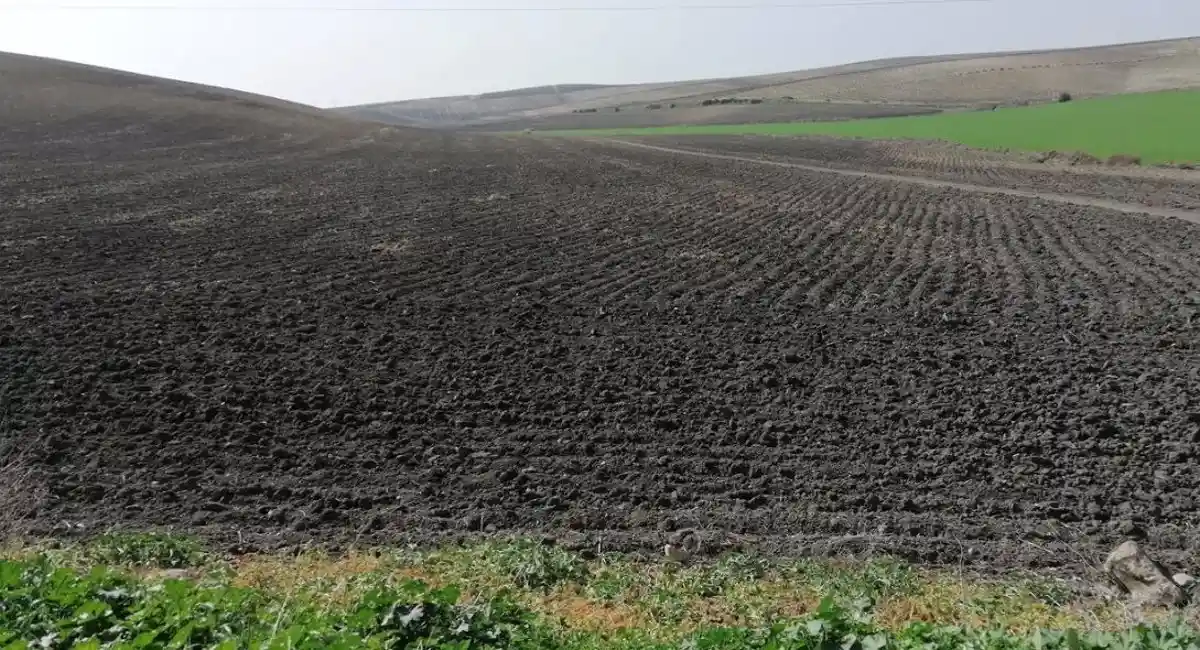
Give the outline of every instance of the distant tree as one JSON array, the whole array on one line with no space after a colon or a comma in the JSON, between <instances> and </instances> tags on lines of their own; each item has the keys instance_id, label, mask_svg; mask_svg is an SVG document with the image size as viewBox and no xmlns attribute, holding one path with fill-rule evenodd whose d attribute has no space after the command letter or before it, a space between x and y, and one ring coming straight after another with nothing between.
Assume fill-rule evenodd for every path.
<instances>
[{"instance_id":1,"label":"distant tree","mask_svg":"<svg viewBox=\"0 0 1200 650\"><path fill-rule=\"evenodd\" d=\"M614 112L620 112L620 107L614 107Z\"/></svg>"},{"instance_id":2,"label":"distant tree","mask_svg":"<svg viewBox=\"0 0 1200 650\"><path fill-rule=\"evenodd\" d=\"M1064 103L1072 101L1073 97L1069 92L1064 91L1059 94L1058 99L1058 103Z\"/></svg>"},{"instance_id":3,"label":"distant tree","mask_svg":"<svg viewBox=\"0 0 1200 650\"><path fill-rule=\"evenodd\" d=\"M669 108L673 109L676 108L676 104L675 103L671 103L669 106Z\"/></svg>"}]
</instances>

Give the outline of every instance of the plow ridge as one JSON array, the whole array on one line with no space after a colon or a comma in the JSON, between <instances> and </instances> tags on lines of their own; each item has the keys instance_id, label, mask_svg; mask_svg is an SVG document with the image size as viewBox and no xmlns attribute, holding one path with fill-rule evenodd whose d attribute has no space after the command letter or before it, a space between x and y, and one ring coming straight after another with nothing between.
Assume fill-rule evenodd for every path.
<instances>
[{"instance_id":1,"label":"plow ridge","mask_svg":"<svg viewBox=\"0 0 1200 650\"><path fill-rule=\"evenodd\" d=\"M492 136L406 134L387 141L265 139L203 161L130 141L104 166L83 166L40 140L0 152L0 194L9 202L0 224L0 389L6 438L40 441L32 456L54 492L41 521L47 531L65 520L89 527L181 525L233 543L263 548L321 540L342 543L424 542L490 533L549 534L582 548L661 549L662 528L691 526L771 552L836 551L862 542L924 562L959 562L963 543L982 551L970 561L1000 566L1040 566L1064 561L1022 541L1053 522L1068 524L1071 538L1039 545L1108 545L1131 520L1177 555L1196 552L1192 447L1200 429L1195 311L1200 307L1200 226L1170 215L1193 208L1144 205L1153 197L1200 198L1191 184L1133 179L1106 185L1082 173L1039 180L960 152L909 163L907 148L735 141L717 158L617 143ZM715 143L673 142L695 153Z\"/></svg>"}]
</instances>

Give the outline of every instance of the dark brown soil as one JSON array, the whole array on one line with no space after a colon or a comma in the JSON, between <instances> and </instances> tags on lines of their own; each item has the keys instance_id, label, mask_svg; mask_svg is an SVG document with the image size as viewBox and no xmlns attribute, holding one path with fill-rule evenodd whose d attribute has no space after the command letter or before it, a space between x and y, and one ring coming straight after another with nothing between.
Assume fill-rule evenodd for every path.
<instances>
[{"instance_id":1,"label":"dark brown soil","mask_svg":"<svg viewBox=\"0 0 1200 650\"><path fill-rule=\"evenodd\" d=\"M1091 208L566 140L344 131L315 125L303 138L265 123L195 114L137 129L112 112L89 124L94 140L48 125L7 124L0 151L0 408L4 437L26 448L53 497L37 512L42 532L173 525L250 549L316 541L368 544L487 534L546 534L592 549L654 549L674 527L698 527L711 540L774 552L894 552L921 561L1028 567L1071 564L1126 535L1148 536L1171 560L1196 550L1195 466L1200 430L1200 350L1195 313L1200 285L1200 226Z\"/></svg>"},{"instance_id":2,"label":"dark brown soil","mask_svg":"<svg viewBox=\"0 0 1200 650\"><path fill-rule=\"evenodd\" d=\"M661 108L651 110L645 105L622 105L619 112L610 107L599 109L594 113L573 113L523 118L483 124L472 128L479 131L493 132L516 131L528 128L539 130L634 128L659 126L764 123L803 121L820 121L931 114L940 112L942 108L932 106L899 104L802 102L775 99L759 104L737 104L702 106L699 98L680 99L673 109L670 102L658 104Z\"/></svg>"},{"instance_id":3,"label":"dark brown soil","mask_svg":"<svg viewBox=\"0 0 1200 650\"><path fill-rule=\"evenodd\" d=\"M1114 201L1137 203L1153 207L1200 210L1200 175L1179 170L1084 167L1056 168L1050 165L1023 164L1020 155L976 150L952 143L896 140L881 141L820 137L716 136L657 137L646 141L665 146L781 161L810 163L828 167L861 170L1052 193L1073 194Z\"/></svg>"}]
</instances>

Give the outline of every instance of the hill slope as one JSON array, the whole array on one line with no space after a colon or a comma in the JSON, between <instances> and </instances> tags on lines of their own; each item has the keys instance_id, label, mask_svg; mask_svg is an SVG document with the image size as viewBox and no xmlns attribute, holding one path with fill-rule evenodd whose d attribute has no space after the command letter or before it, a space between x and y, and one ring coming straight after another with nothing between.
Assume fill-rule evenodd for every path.
<instances>
[{"instance_id":1,"label":"hill slope","mask_svg":"<svg viewBox=\"0 0 1200 650\"><path fill-rule=\"evenodd\" d=\"M178 144L200 140L310 134L329 129L367 130L366 125L318 108L261 95L39 57L0 52L0 87L3 91L0 127L7 136L0 140L0 148L29 153L34 146L94 143L107 139L135 137L145 144Z\"/></svg>"},{"instance_id":2,"label":"hill slope","mask_svg":"<svg viewBox=\"0 0 1200 650\"><path fill-rule=\"evenodd\" d=\"M806 99L828 99L846 101L933 102L949 105L1044 100L1063 90L1081 97L1185 88L1200 86L1200 38L1189 39L1043 52L988 55L964 59L923 62L891 69L866 71L853 75L825 76L771 87L762 93L769 98L786 95Z\"/></svg>"},{"instance_id":3,"label":"hill slope","mask_svg":"<svg viewBox=\"0 0 1200 650\"><path fill-rule=\"evenodd\" d=\"M530 127L595 127L746 122L862 116L861 104L892 105L881 114L907 112L893 105L912 106L911 112L924 112L933 107L948 108L1043 101L1065 90L1078 97L1200 87L1200 37L1164 41L1057 50L896 58L761 76L651 84L593 87L568 86L530 89L489 95L424 99L337 109L344 114L391 123L451 127L493 125L505 128ZM761 105L703 105L731 97L763 99ZM811 102L834 104L816 112Z\"/></svg>"}]
</instances>

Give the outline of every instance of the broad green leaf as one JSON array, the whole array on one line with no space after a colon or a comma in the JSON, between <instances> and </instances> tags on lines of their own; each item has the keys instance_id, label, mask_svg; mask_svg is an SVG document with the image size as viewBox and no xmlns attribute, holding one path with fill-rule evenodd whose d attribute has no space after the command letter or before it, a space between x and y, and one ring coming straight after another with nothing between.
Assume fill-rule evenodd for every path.
<instances>
[{"instance_id":1,"label":"broad green leaf","mask_svg":"<svg viewBox=\"0 0 1200 650\"><path fill-rule=\"evenodd\" d=\"M888 638L886 634L878 633L863 638L861 642L862 650L881 650L888 646Z\"/></svg>"}]
</instances>

